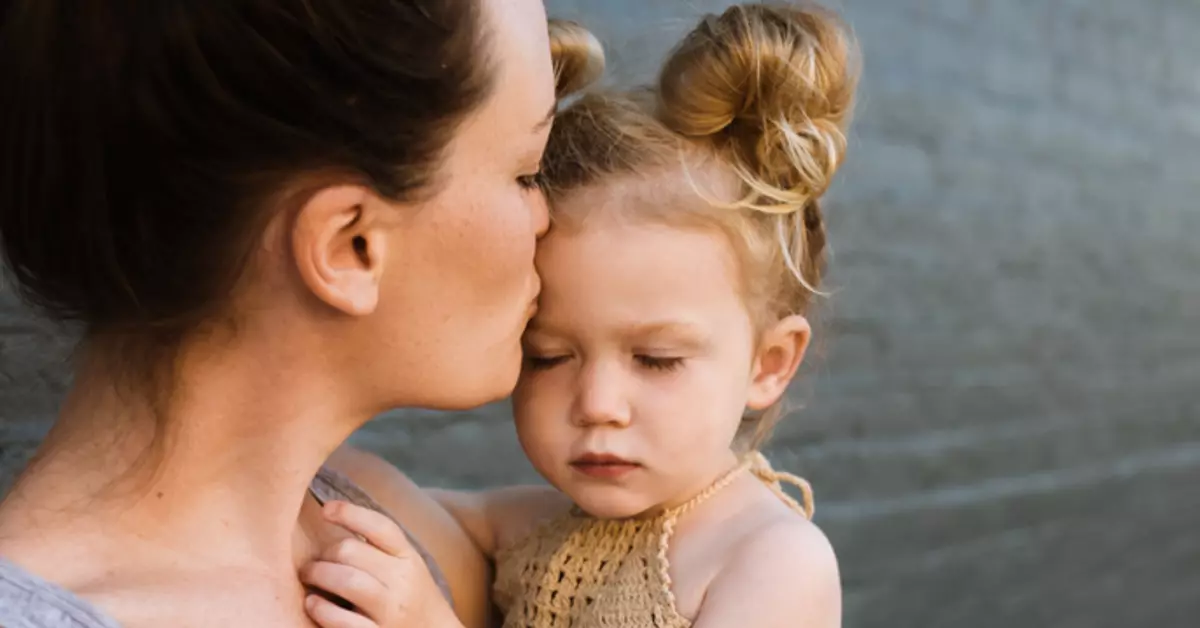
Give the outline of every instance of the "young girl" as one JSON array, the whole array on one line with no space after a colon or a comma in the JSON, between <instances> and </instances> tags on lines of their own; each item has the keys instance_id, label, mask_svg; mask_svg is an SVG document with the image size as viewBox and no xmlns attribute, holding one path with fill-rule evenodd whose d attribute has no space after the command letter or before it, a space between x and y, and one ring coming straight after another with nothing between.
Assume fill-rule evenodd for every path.
<instances>
[{"instance_id":1,"label":"young girl","mask_svg":"<svg viewBox=\"0 0 1200 628\"><path fill-rule=\"evenodd\" d=\"M843 159L857 75L856 48L838 19L818 7L746 4L702 21L668 58L656 89L641 94L588 94L558 115L543 170L554 224L536 254L543 285L539 309L525 336L526 365L513 400L519 440L532 463L554 488L509 488L473 494L434 492L498 565L494 593L507 627L839 626L841 610L837 563L828 541L811 521L812 497L802 480L773 471L757 450L781 415L785 390L802 360L812 332L805 316L820 284L826 240L819 201ZM779 480L791 480L802 488L802 504L785 495Z\"/></svg>"}]
</instances>

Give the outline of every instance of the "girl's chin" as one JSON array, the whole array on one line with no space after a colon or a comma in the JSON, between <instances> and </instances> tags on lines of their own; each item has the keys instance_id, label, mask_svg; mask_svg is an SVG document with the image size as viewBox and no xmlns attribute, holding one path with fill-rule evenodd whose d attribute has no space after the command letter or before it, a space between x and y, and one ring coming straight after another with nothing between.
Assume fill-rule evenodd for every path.
<instances>
[{"instance_id":1,"label":"girl's chin","mask_svg":"<svg viewBox=\"0 0 1200 628\"><path fill-rule=\"evenodd\" d=\"M655 509L654 505L646 502L646 500L634 499L628 494L619 497L611 495L596 495L594 491L583 491L576 496L572 496L575 504L585 512L594 517L602 519L626 519L639 517Z\"/></svg>"}]
</instances>

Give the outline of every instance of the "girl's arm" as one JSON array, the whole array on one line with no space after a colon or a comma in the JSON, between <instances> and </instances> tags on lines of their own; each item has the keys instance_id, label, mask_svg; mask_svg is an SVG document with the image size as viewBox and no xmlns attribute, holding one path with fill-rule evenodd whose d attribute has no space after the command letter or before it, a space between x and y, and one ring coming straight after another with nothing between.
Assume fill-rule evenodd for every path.
<instances>
[{"instance_id":1,"label":"girl's arm","mask_svg":"<svg viewBox=\"0 0 1200 628\"><path fill-rule=\"evenodd\" d=\"M571 501L550 486L516 486L476 492L435 489L426 489L427 493L452 515L467 532L486 556L493 557L498 549L514 542L532 532L537 523L568 511Z\"/></svg>"},{"instance_id":2,"label":"girl's arm","mask_svg":"<svg viewBox=\"0 0 1200 628\"><path fill-rule=\"evenodd\" d=\"M775 524L747 539L709 586L694 623L694 628L725 628L744 625L765 628L804 626L808 628L839 628L841 624L841 589L837 561L831 545L821 531L808 520L790 521Z\"/></svg>"}]
</instances>

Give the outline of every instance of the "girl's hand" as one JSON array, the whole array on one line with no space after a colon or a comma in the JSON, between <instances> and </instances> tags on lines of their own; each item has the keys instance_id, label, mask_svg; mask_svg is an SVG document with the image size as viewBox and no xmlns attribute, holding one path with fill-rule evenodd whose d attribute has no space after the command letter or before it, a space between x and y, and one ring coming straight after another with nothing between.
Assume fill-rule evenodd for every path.
<instances>
[{"instance_id":1,"label":"girl's hand","mask_svg":"<svg viewBox=\"0 0 1200 628\"><path fill-rule=\"evenodd\" d=\"M460 628L461 624L433 580L423 560L411 545L402 529L386 515L364 507L340 501L326 504L323 511L327 519L355 534L357 538L344 539L326 549L317 560L305 566L300 575L302 582L343 599L354 607L349 610L319 595L309 595L305 601L306 610L311 619L322 628Z\"/></svg>"}]
</instances>

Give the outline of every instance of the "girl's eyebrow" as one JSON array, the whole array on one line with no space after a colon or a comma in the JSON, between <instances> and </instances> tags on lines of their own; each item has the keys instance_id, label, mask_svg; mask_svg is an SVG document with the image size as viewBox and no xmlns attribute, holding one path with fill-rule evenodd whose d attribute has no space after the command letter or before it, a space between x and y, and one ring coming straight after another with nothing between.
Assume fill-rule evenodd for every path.
<instances>
[{"instance_id":1,"label":"girl's eyebrow","mask_svg":"<svg viewBox=\"0 0 1200 628\"><path fill-rule=\"evenodd\" d=\"M616 335L621 341L633 344L650 339L664 339L683 348L700 350L709 346L710 342L708 336L700 326L685 320L658 320L629 324L615 329ZM565 335L562 330L535 318L526 329L525 335L537 339L541 338L550 339L561 338Z\"/></svg>"},{"instance_id":2,"label":"girl's eyebrow","mask_svg":"<svg viewBox=\"0 0 1200 628\"><path fill-rule=\"evenodd\" d=\"M690 347L699 348L708 345L707 336L697 325L686 321L674 320L666 320L662 321L652 321L640 323L626 327L623 332L624 337L638 339L654 337L668 337L674 342L680 343Z\"/></svg>"}]
</instances>

